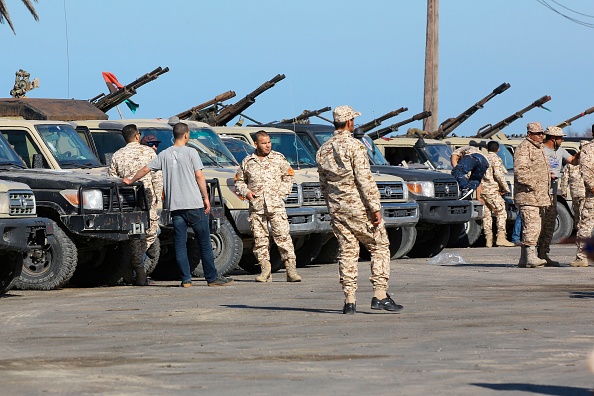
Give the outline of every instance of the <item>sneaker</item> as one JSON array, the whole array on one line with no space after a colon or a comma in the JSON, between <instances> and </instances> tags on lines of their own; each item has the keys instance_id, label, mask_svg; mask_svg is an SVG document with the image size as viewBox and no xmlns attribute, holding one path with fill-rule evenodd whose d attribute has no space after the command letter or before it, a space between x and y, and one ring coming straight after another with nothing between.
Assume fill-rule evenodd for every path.
<instances>
[{"instance_id":1,"label":"sneaker","mask_svg":"<svg viewBox=\"0 0 594 396\"><path fill-rule=\"evenodd\" d=\"M474 189L470 188L467 187L467 188L462 189L460 193L460 198L458 199L462 200L467 198L473 194Z\"/></svg>"},{"instance_id":2,"label":"sneaker","mask_svg":"<svg viewBox=\"0 0 594 396\"><path fill-rule=\"evenodd\" d=\"M187 288L192 287L192 281L190 280L188 281L182 281L180 285L180 287L182 287Z\"/></svg>"},{"instance_id":3,"label":"sneaker","mask_svg":"<svg viewBox=\"0 0 594 396\"><path fill-rule=\"evenodd\" d=\"M228 286L232 284L234 282L233 279L226 277L222 276L218 276L214 281L210 282L208 282L208 286Z\"/></svg>"},{"instance_id":4,"label":"sneaker","mask_svg":"<svg viewBox=\"0 0 594 396\"><path fill-rule=\"evenodd\" d=\"M403 307L403 306L395 303L387 293L387 297L381 300L375 297L372 298L371 305L371 309L379 310L381 309L394 312L396 311L400 311Z\"/></svg>"}]
</instances>

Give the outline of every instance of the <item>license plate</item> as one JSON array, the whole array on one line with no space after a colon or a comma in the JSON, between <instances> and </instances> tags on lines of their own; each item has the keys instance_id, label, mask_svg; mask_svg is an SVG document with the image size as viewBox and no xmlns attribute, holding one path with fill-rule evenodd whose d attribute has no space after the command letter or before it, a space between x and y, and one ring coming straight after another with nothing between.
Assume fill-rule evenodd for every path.
<instances>
[{"instance_id":1,"label":"license plate","mask_svg":"<svg viewBox=\"0 0 594 396\"><path fill-rule=\"evenodd\" d=\"M132 223L131 226L130 234L133 235L141 235L145 234L145 227L144 223Z\"/></svg>"}]
</instances>

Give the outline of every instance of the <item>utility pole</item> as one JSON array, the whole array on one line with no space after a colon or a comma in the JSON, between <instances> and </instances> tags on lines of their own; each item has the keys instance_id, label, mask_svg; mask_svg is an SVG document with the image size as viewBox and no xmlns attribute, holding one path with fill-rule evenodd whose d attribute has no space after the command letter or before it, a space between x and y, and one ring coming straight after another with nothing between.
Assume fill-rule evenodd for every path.
<instances>
[{"instance_id":1,"label":"utility pole","mask_svg":"<svg viewBox=\"0 0 594 396\"><path fill-rule=\"evenodd\" d=\"M425 64L424 87L424 111L431 111L432 115L424 119L423 128L426 131L433 132L437 130L438 126L438 79L439 57L438 44L439 0L427 0L427 17L426 40L426 53Z\"/></svg>"}]
</instances>

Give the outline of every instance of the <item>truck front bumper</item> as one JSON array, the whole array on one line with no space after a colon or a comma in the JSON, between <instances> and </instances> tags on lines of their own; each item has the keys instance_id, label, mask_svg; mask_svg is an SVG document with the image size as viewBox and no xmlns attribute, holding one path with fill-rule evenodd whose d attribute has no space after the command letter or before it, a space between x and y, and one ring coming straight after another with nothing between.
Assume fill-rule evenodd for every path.
<instances>
[{"instance_id":1,"label":"truck front bumper","mask_svg":"<svg viewBox=\"0 0 594 396\"><path fill-rule=\"evenodd\" d=\"M473 201L463 200L445 200L423 201L419 201L417 201L420 211L420 218L418 222L438 224L459 224L464 223L474 218L479 214L474 212L474 208ZM482 217L482 204L478 201L477 201L481 206L481 219Z\"/></svg>"},{"instance_id":2,"label":"truck front bumper","mask_svg":"<svg viewBox=\"0 0 594 396\"><path fill-rule=\"evenodd\" d=\"M290 207L286 209L290 230L290 235L304 235L318 232L320 231L316 231L316 224L315 220L316 216L316 211L314 208L300 207ZM231 215L239 232L246 235L253 235L249 224L249 210L232 210Z\"/></svg>"},{"instance_id":3,"label":"truck front bumper","mask_svg":"<svg viewBox=\"0 0 594 396\"><path fill-rule=\"evenodd\" d=\"M145 231L148 226L148 211L136 211L132 212L99 213L95 214L88 213L81 215L61 215L61 222L73 233L82 237L102 239L112 241L123 241L131 239L145 238Z\"/></svg>"},{"instance_id":4,"label":"truck front bumper","mask_svg":"<svg viewBox=\"0 0 594 396\"><path fill-rule=\"evenodd\" d=\"M417 224L419 220L419 205L415 202L406 202L402 203L382 203L381 211L385 224L386 228L392 228L404 226L412 226Z\"/></svg>"},{"instance_id":5,"label":"truck front bumper","mask_svg":"<svg viewBox=\"0 0 594 396\"><path fill-rule=\"evenodd\" d=\"M0 219L0 250L10 250L14 251L25 252L33 248L39 248L47 245L52 242L53 236L53 224L50 220L43 218L9 218L5 219Z\"/></svg>"}]
</instances>

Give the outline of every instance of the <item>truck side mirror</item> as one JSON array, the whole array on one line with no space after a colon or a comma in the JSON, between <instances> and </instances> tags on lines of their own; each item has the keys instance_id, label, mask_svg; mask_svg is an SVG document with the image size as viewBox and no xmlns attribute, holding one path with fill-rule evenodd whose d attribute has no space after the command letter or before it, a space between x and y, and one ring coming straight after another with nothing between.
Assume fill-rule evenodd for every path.
<instances>
[{"instance_id":1,"label":"truck side mirror","mask_svg":"<svg viewBox=\"0 0 594 396\"><path fill-rule=\"evenodd\" d=\"M114 153L105 153L104 158L104 162L105 166L109 167L112 161L112 160Z\"/></svg>"},{"instance_id":2,"label":"truck side mirror","mask_svg":"<svg viewBox=\"0 0 594 396\"><path fill-rule=\"evenodd\" d=\"M41 154L37 153L35 154L33 154L33 156L32 167L35 169L43 169L44 167L43 161L43 157Z\"/></svg>"}]
</instances>

